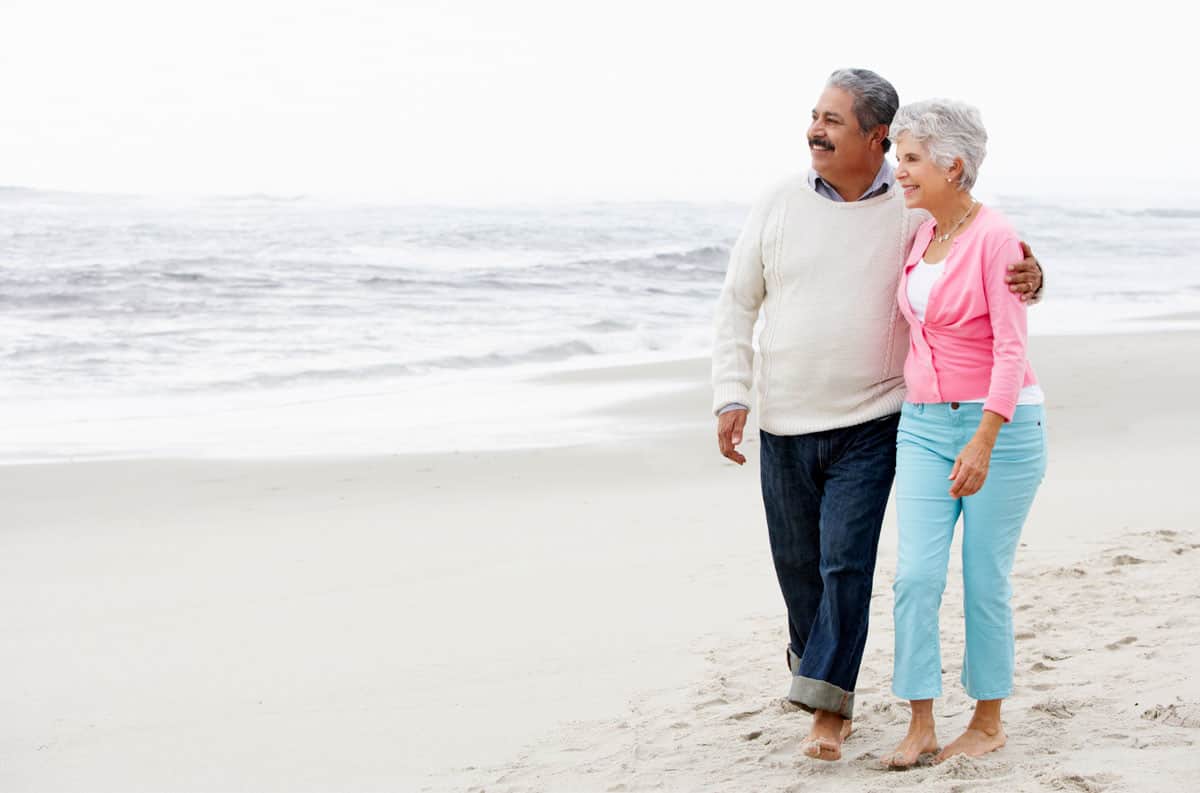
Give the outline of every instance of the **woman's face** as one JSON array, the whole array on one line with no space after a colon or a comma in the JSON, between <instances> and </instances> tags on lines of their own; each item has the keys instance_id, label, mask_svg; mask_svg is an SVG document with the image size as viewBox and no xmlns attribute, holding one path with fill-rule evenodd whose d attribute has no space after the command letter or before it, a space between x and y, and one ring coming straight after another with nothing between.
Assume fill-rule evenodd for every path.
<instances>
[{"instance_id":1,"label":"woman's face","mask_svg":"<svg viewBox=\"0 0 1200 793\"><path fill-rule=\"evenodd\" d=\"M945 204L952 194L957 194L957 167L950 169L940 167L931 159L923 144L915 140L908 133L902 133L895 142L898 162L895 176L898 184L902 187L906 207L928 209Z\"/></svg>"}]
</instances>

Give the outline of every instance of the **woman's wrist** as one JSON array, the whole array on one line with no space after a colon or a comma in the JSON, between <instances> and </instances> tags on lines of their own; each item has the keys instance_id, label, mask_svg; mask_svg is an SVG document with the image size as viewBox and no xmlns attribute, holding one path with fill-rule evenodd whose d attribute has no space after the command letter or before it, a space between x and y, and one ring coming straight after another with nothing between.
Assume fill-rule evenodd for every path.
<instances>
[{"instance_id":1,"label":"woman's wrist","mask_svg":"<svg viewBox=\"0 0 1200 793\"><path fill-rule=\"evenodd\" d=\"M974 436L974 440L984 444L989 448L993 448L997 440L997 435L993 433L987 432L981 428Z\"/></svg>"},{"instance_id":2,"label":"woman's wrist","mask_svg":"<svg viewBox=\"0 0 1200 793\"><path fill-rule=\"evenodd\" d=\"M991 411L985 411L975 434L976 438L987 443L990 446L994 446L1001 428L1004 422L1004 418L998 414Z\"/></svg>"}]
</instances>

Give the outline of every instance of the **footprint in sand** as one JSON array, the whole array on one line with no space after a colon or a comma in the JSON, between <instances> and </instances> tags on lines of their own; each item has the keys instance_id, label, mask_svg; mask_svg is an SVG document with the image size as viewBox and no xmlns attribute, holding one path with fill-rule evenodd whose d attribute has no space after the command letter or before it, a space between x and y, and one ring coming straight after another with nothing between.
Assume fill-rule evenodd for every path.
<instances>
[{"instance_id":1,"label":"footprint in sand","mask_svg":"<svg viewBox=\"0 0 1200 793\"><path fill-rule=\"evenodd\" d=\"M1079 791L1083 793L1101 793L1107 790L1115 783L1120 782L1120 777L1112 774L1101 774L1089 775L1054 772L1038 774L1038 778L1047 784L1051 789L1067 791Z\"/></svg>"},{"instance_id":2,"label":"footprint in sand","mask_svg":"<svg viewBox=\"0 0 1200 793\"><path fill-rule=\"evenodd\" d=\"M803 710L800 706L786 698L779 699L779 706L782 711L790 713Z\"/></svg>"},{"instance_id":3,"label":"footprint in sand","mask_svg":"<svg viewBox=\"0 0 1200 793\"><path fill-rule=\"evenodd\" d=\"M1032 710L1041 711L1055 718L1063 719L1070 718L1075 716L1080 707L1080 703L1053 697L1032 706Z\"/></svg>"},{"instance_id":4,"label":"footprint in sand","mask_svg":"<svg viewBox=\"0 0 1200 793\"><path fill-rule=\"evenodd\" d=\"M1112 563L1114 567L1142 564L1146 563L1146 560L1127 554L1121 554L1113 558Z\"/></svg>"},{"instance_id":5,"label":"footprint in sand","mask_svg":"<svg viewBox=\"0 0 1200 793\"><path fill-rule=\"evenodd\" d=\"M1174 726L1190 728L1200 728L1200 707L1193 703L1173 704L1165 706L1157 705L1145 711L1142 715L1143 719Z\"/></svg>"},{"instance_id":6,"label":"footprint in sand","mask_svg":"<svg viewBox=\"0 0 1200 793\"><path fill-rule=\"evenodd\" d=\"M1057 668L1056 667L1050 666L1040 661L1038 661L1030 667L1031 671L1038 672L1051 671Z\"/></svg>"},{"instance_id":7,"label":"footprint in sand","mask_svg":"<svg viewBox=\"0 0 1200 793\"><path fill-rule=\"evenodd\" d=\"M938 778L956 780L979 780L1000 781L1009 776L1010 767L1008 763L994 758L980 757L969 757L963 753L950 758L934 768L932 776Z\"/></svg>"},{"instance_id":8,"label":"footprint in sand","mask_svg":"<svg viewBox=\"0 0 1200 793\"><path fill-rule=\"evenodd\" d=\"M1106 649L1111 650L1116 650L1122 647L1133 643L1137 641L1137 636L1127 636L1123 638L1106 645Z\"/></svg>"},{"instance_id":9,"label":"footprint in sand","mask_svg":"<svg viewBox=\"0 0 1200 793\"><path fill-rule=\"evenodd\" d=\"M799 754L799 748L802 741L802 736L793 736L780 741L769 750L758 758L759 763L776 761L782 758L792 759Z\"/></svg>"},{"instance_id":10,"label":"footprint in sand","mask_svg":"<svg viewBox=\"0 0 1200 793\"><path fill-rule=\"evenodd\" d=\"M694 710L701 710L716 706L729 704L727 700L723 698L714 698L700 703L694 706Z\"/></svg>"}]
</instances>

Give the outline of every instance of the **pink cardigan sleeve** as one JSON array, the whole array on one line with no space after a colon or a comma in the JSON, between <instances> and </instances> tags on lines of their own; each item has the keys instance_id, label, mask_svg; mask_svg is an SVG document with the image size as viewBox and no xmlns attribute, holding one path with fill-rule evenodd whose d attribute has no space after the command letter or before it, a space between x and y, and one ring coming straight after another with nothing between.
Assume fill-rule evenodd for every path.
<instances>
[{"instance_id":1,"label":"pink cardigan sleeve","mask_svg":"<svg viewBox=\"0 0 1200 793\"><path fill-rule=\"evenodd\" d=\"M983 261L983 280L993 338L993 361L987 398L983 407L1002 416L1006 421L1011 421L1024 380L1027 364L1027 308L1016 293L1011 292L1005 280L1009 264L1020 262L1024 257L1019 241L1015 236L1007 236Z\"/></svg>"}]
</instances>

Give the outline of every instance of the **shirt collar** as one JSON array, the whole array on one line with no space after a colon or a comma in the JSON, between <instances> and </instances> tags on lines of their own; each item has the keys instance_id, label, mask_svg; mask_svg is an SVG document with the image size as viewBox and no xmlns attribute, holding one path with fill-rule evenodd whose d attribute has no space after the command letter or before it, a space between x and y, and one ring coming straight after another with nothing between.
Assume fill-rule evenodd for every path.
<instances>
[{"instance_id":1,"label":"shirt collar","mask_svg":"<svg viewBox=\"0 0 1200 793\"><path fill-rule=\"evenodd\" d=\"M894 179L894 168L885 158L870 187L856 200L860 201L881 195L889 189ZM816 170L810 168L808 175L808 182L810 187L823 196L840 203L844 200L837 191L820 177Z\"/></svg>"}]
</instances>

